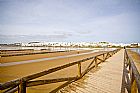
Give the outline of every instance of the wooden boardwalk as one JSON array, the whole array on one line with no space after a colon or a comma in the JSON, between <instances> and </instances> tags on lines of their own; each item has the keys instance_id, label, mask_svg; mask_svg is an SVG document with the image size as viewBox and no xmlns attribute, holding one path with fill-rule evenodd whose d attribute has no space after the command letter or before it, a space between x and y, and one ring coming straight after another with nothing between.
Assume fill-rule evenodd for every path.
<instances>
[{"instance_id":1,"label":"wooden boardwalk","mask_svg":"<svg viewBox=\"0 0 140 93\"><path fill-rule=\"evenodd\" d=\"M106 61L102 63L95 69L93 69L89 72L81 79L77 81L70 84L57 92L60 93L64 93L62 92L67 93L65 92L72 93L120 93L121 91L122 78L123 72L124 53L124 50L123 49L117 53L110 58L106 60Z\"/></svg>"}]
</instances>

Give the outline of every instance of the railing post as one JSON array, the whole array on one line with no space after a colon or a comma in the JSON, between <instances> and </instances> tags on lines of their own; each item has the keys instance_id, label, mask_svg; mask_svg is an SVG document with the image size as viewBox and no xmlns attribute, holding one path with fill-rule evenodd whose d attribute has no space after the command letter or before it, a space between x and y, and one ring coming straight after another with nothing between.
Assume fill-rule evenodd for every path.
<instances>
[{"instance_id":1,"label":"railing post","mask_svg":"<svg viewBox=\"0 0 140 93\"><path fill-rule=\"evenodd\" d=\"M110 57L112 57L113 53L111 50Z\"/></svg>"},{"instance_id":2,"label":"railing post","mask_svg":"<svg viewBox=\"0 0 140 93\"><path fill-rule=\"evenodd\" d=\"M78 77L81 77L82 76L81 71L81 62L79 62L78 65Z\"/></svg>"},{"instance_id":3,"label":"railing post","mask_svg":"<svg viewBox=\"0 0 140 93\"><path fill-rule=\"evenodd\" d=\"M103 63L105 60L105 54L103 54Z\"/></svg>"},{"instance_id":4,"label":"railing post","mask_svg":"<svg viewBox=\"0 0 140 93\"><path fill-rule=\"evenodd\" d=\"M95 67L96 69L98 65L97 62L97 57L95 57Z\"/></svg>"},{"instance_id":5,"label":"railing post","mask_svg":"<svg viewBox=\"0 0 140 93\"><path fill-rule=\"evenodd\" d=\"M18 93L20 93L20 85L18 85Z\"/></svg>"},{"instance_id":6,"label":"railing post","mask_svg":"<svg viewBox=\"0 0 140 93\"><path fill-rule=\"evenodd\" d=\"M20 82L21 83L20 86L20 91L19 89L20 93L26 93L26 81L23 80L25 79L21 79Z\"/></svg>"}]
</instances>

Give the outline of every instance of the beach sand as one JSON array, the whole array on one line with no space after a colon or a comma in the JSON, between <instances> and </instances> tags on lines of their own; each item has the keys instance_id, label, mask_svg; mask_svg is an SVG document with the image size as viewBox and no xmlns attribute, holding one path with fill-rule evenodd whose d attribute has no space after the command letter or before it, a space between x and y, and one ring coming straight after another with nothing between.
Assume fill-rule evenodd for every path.
<instances>
[{"instance_id":1,"label":"beach sand","mask_svg":"<svg viewBox=\"0 0 140 93\"><path fill-rule=\"evenodd\" d=\"M3 83L7 81L23 77L29 75L39 72L55 67L66 64L72 62L76 61L93 56L98 54L102 52L96 52L94 53L88 54L76 56L73 57L63 58L52 60L43 61L35 63L30 63L17 65L4 67L0 67L0 82ZM73 66L54 73L38 78L37 79L37 80L44 79L61 78L67 77L76 76L78 72L78 66L76 65ZM60 85L64 83L65 82L60 82L62 83L57 83L44 85L36 86L27 88L27 93L47 93L52 90L59 86ZM78 52L76 51L72 51L74 52L66 53L68 52L64 53L56 53L50 54L50 57L54 56L65 55L76 53ZM92 60L89 60L82 64L82 70L84 70ZM38 58L42 58L46 57L46 55L45 55L42 57L42 56ZM23 56L22 59L26 59L26 56ZM38 55L32 55L35 56L34 58L38 57L36 56ZM17 58L13 59L16 60L16 59ZM85 51L80 51L83 52Z\"/></svg>"},{"instance_id":2,"label":"beach sand","mask_svg":"<svg viewBox=\"0 0 140 93\"><path fill-rule=\"evenodd\" d=\"M31 60L43 58L47 58L59 56L69 55L73 54L77 54L79 52L80 53L84 53L92 51L93 50L82 50L76 51L75 49L75 51L61 52L52 53L38 54L29 55L17 56L3 57L0 58L0 63L14 62L23 61L27 60Z\"/></svg>"}]
</instances>

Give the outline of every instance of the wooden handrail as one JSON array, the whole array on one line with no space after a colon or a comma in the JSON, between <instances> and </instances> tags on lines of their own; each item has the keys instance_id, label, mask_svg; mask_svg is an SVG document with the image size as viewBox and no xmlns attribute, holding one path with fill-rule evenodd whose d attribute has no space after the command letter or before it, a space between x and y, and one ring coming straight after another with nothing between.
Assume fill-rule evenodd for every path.
<instances>
[{"instance_id":1,"label":"wooden handrail","mask_svg":"<svg viewBox=\"0 0 140 93\"><path fill-rule=\"evenodd\" d=\"M97 65L104 61L108 58L112 56L114 54L120 50L121 49L117 49L117 50L110 51L101 53L95 56L94 56L87 58L77 61L73 62L60 66L53 68L37 73L27 76L24 77L20 79L14 80L4 83L0 84L0 90L4 90L9 92L9 91L13 90L14 91L18 90L20 93L26 93L26 87L41 85L46 84L61 82L66 81L74 81L83 77L87 72L93 68L99 66ZM72 66L74 65L78 65L78 75L74 77L61 78L53 79L43 80L29 81L35 79L48 74L61 70L65 68L67 68ZM84 62L88 60L91 60L92 58L93 60L86 69L82 72L81 67L82 62ZM103 56L103 59L99 58L97 58L101 56ZM90 66L94 63L95 61L95 65L94 66ZM99 62L96 61L98 60ZM18 89L17 88L18 86Z\"/></svg>"},{"instance_id":2,"label":"wooden handrail","mask_svg":"<svg viewBox=\"0 0 140 93\"><path fill-rule=\"evenodd\" d=\"M140 93L140 75L135 65L135 63L130 55L128 54L126 49L125 48L124 57L124 62L123 75L122 82L121 93L126 93L126 89L128 93Z\"/></svg>"}]
</instances>

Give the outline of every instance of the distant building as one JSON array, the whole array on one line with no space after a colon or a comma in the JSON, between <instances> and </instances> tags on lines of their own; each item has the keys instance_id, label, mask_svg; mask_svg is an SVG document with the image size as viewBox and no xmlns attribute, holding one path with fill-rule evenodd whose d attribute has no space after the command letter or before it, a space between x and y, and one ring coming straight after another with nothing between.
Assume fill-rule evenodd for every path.
<instances>
[{"instance_id":1,"label":"distant building","mask_svg":"<svg viewBox=\"0 0 140 93\"><path fill-rule=\"evenodd\" d=\"M28 46L43 46L43 43L39 42L30 42L29 41Z\"/></svg>"},{"instance_id":2,"label":"distant building","mask_svg":"<svg viewBox=\"0 0 140 93\"><path fill-rule=\"evenodd\" d=\"M102 47L106 47L110 46L109 42L99 42L98 45Z\"/></svg>"},{"instance_id":3,"label":"distant building","mask_svg":"<svg viewBox=\"0 0 140 93\"><path fill-rule=\"evenodd\" d=\"M22 46L22 43L14 43L15 46Z\"/></svg>"},{"instance_id":4,"label":"distant building","mask_svg":"<svg viewBox=\"0 0 140 93\"><path fill-rule=\"evenodd\" d=\"M138 47L138 43L133 43L129 46L134 47Z\"/></svg>"}]
</instances>

